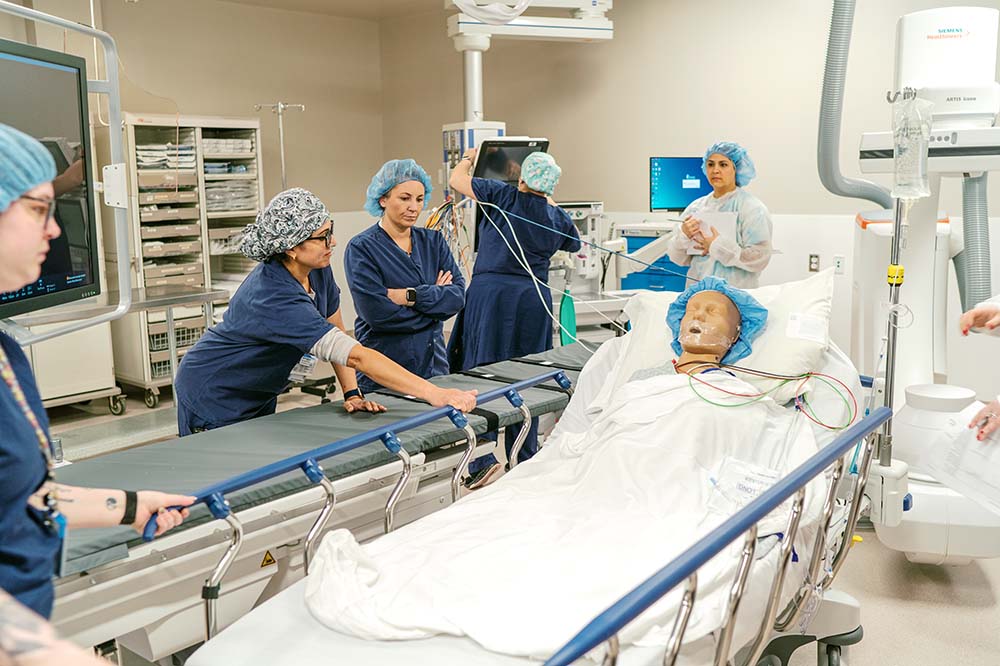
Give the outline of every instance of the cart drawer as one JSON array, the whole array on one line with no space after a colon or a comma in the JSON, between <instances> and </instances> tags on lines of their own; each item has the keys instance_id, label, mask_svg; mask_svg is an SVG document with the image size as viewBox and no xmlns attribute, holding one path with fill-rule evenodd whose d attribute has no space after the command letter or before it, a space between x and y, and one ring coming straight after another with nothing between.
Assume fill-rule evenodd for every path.
<instances>
[{"instance_id":1,"label":"cart drawer","mask_svg":"<svg viewBox=\"0 0 1000 666\"><path fill-rule=\"evenodd\" d=\"M194 172L186 172L167 169L169 170L139 170L137 176L138 182L139 189L162 189L178 187L193 187L197 186L197 174Z\"/></svg>"},{"instance_id":2,"label":"cart drawer","mask_svg":"<svg viewBox=\"0 0 1000 666\"><path fill-rule=\"evenodd\" d=\"M169 191L151 192L141 192L138 196L138 202L141 205L176 203L198 203L198 192L195 190L167 190Z\"/></svg>"},{"instance_id":3,"label":"cart drawer","mask_svg":"<svg viewBox=\"0 0 1000 666\"><path fill-rule=\"evenodd\" d=\"M199 317L183 319L176 319L174 323L176 332L182 329L187 329L204 328L206 321L204 315ZM158 323L152 323L148 324L148 332L150 335L159 334L164 334L168 331L166 322L160 322Z\"/></svg>"},{"instance_id":4,"label":"cart drawer","mask_svg":"<svg viewBox=\"0 0 1000 666\"><path fill-rule=\"evenodd\" d=\"M200 214L200 210L198 206L178 207L163 208L156 210L140 211L140 222L155 222L181 220L199 219Z\"/></svg>"},{"instance_id":5,"label":"cart drawer","mask_svg":"<svg viewBox=\"0 0 1000 666\"><path fill-rule=\"evenodd\" d=\"M168 263L152 266L143 266L143 273L147 281L151 278L158 278L174 276L187 275L203 272L203 265L199 262L181 263Z\"/></svg>"},{"instance_id":6,"label":"cart drawer","mask_svg":"<svg viewBox=\"0 0 1000 666\"><path fill-rule=\"evenodd\" d=\"M196 223L195 224L167 225L142 225L140 228L140 235L143 240L152 239L174 237L197 236L200 234L200 225Z\"/></svg>"},{"instance_id":7,"label":"cart drawer","mask_svg":"<svg viewBox=\"0 0 1000 666\"><path fill-rule=\"evenodd\" d=\"M201 241L197 240L190 240L186 241L160 242L143 242L142 247L143 257L148 258L163 257L197 253L201 253L202 249Z\"/></svg>"},{"instance_id":8,"label":"cart drawer","mask_svg":"<svg viewBox=\"0 0 1000 666\"><path fill-rule=\"evenodd\" d=\"M178 275L174 276L149 279L145 279L145 287L151 287L177 285L186 286L203 286L204 280L202 273L188 275Z\"/></svg>"},{"instance_id":9,"label":"cart drawer","mask_svg":"<svg viewBox=\"0 0 1000 666\"><path fill-rule=\"evenodd\" d=\"M151 352L149 356L151 363L165 362L169 363L170 359L170 354L169 350L164 350L162 351ZM188 348L181 348L177 350L178 358L179 360L186 352Z\"/></svg>"}]
</instances>

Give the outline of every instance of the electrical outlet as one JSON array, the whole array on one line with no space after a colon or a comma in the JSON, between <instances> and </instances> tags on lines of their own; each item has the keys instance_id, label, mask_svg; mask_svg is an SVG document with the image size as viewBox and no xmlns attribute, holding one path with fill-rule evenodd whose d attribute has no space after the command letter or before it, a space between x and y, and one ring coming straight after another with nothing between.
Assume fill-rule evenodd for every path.
<instances>
[{"instance_id":1,"label":"electrical outlet","mask_svg":"<svg viewBox=\"0 0 1000 666\"><path fill-rule=\"evenodd\" d=\"M846 258L842 255L835 255L833 258L833 262L835 270L835 274L844 274L845 270Z\"/></svg>"},{"instance_id":2,"label":"electrical outlet","mask_svg":"<svg viewBox=\"0 0 1000 666\"><path fill-rule=\"evenodd\" d=\"M809 254L809 272L818 272L820 265L820 256L817 254Z\"/></svg>"}]
</instances>

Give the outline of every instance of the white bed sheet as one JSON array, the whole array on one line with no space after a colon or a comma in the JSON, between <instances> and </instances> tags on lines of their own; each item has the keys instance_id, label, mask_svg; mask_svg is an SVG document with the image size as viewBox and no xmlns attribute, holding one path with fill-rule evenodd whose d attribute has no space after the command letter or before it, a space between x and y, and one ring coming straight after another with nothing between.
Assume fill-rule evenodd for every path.
<instances>
[{"instance_id":1,"label":"white bed sheet","mask_svg":"<svg viewBox=\"0 0 1000 666\"><path fill-rule=\"evenodd\" d=\"M186 663L190 666L315 666L326 662L354 666L537 666L541 661L489 652L467 637L439 636L414 641L369 641L332 631L313 617L306 608L304 597L305 580L301 580L284 590L227 628L192 655ZM619 656L618 666L661 666L664 647L627 646ZM710 638L684 648L676 666L700 666L710 663L713 645ZM747 615L758 615L753 604L744 608Z\"/></svg>"},{"instance_id":2,"label":"white bed sheet","mask_svg":"<svg viewBox=\"0 0 1000 666\"><path fill-rule=\"evenodd\" d=\"M536 660L489 652L467 637L441 636L409 641L368 641L333 631L315 619L306 607L304 597L305 581L299 581L239 620L201 648L188 662L192 666L213 666L268 663L277 666L315 663L319 655L360 666L381 664L491 666L511 666L540 663ZM764 555L759 553L741 608L738 634L744 642L753 631L764 607L777 563L778 550L771 542L764 545ZM601 377L613 359L618 340L611 340L602 349L605 353L588 364L589 379L582 376L573 400L562 417L560 429L586 428L590 420L580 406L586 404L589 395L599 390ZM844 353L831 344L820 371L841 379L861 398L858 374ZM630 645L624 648L618 663L624 666L651 666L661 663L663 646L645 647ZM711 635L685 645L678 663L687 666L710 663L713 648ZM798 563L791 564L782 597L787 601L803 578L809 553L800 551ZM821 416L834 419L846 413L842 402L832 394L823 399L817 394L811 403ZM837 434L815 427L817 445L824 446ZM671 627L667 624L658 632L664 640ZM483 601L489 601L487 590Z\"/></svg>"}]
</instances>

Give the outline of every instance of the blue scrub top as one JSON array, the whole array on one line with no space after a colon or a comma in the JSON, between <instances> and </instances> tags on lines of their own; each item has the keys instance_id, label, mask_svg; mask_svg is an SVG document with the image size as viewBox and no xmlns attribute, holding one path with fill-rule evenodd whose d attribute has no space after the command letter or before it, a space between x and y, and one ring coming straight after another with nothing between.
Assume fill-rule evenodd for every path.
<instances>
[{"instance_id":1,"label":"blue scrub top","mask_svg":"<svg viewBox=\"0 0 1000 666\"><path fill-rule=\"evenodd\" d=\"M26 606L46 618L51 614L54 597L52 581L60 544L60 538L44 525L44 513L28 505L28 498L39 489L46 477L46 466L35 431L23 413L6 382L0 379L0 587ZM29 404L43 429L48 436L48 421L27 359L19 346L12 338L0 332L0 341Z\"/></svg>"},{"instance_id":2,"label":"blue scrub top","mask_svg":"<svg viewBox=\"0 0 1000 666\"><path fill-rule=\"evenodd\" d=\"M472 274L495 273L528 277L507 246L504 240L517 252L519 246L514 241L514 234L522 247L533 274L540 280L547 283L550 259L559 250L574 252L581 248L577 229L567 213L559 207L549 205L545 197L520 191L515 187L497 180L472 178L472 188L477 201L493 204L508 212L545 226L557 234L512 216L507 219L495 208L485 206L480 210L478 254ZM494 225L486 218L488 213ZM503 231L502 237L496 226Z\"/></svg>"},{"instance_id":3,"label":"blue scrub top","mask_svg":"<svg viewBox=\"0 0 1000 666\"><path fill-rule=\"evenodd\" d=\"M299 361L333 326L327 319L340 308L340 292L329 267L310 271L309 281L315 296L315 302L279 260L271 259L257 266L247 277L231 299L222 323L209 329L181 361L174 384L176 398L185 408L198 416L200 424L207 428L214 428L273 413L277 396L287 387L289 374Z\"/></svg>"},{"instance_id":4,"label":"blue scrub top","mask_svg":"<svg viewBox=\"0 0 1000 666\"><path fill-rule=\"evenodd\" d=\"M421 227L411 228L411 253L407 255L377 223L350 239L345 250L345 272L357 314L354 333L360 343L383 354L416 375L426 378L448 373L448 365L443 336L443 322L453 316L463 307L465 300L465 281L446 241L440 233ZM411 307L395 305L385 294L390 288L415 288L417 302ZM359 388L365 392L377 389L380 385L362 373L358 373ZM435 285L439 271L451 271L453 284L445 286Z\"/></svg>"},{"instance_id":5,"label":"blue scrub top","mask_svg":"<svg viewBox=\"0 0 1000 666\"><path fill-rule=\"evenodd\" d=\"M478 253L464 309L456 322L449 344L449 358L452 371L461 371L482 365L551 349L552 331L550 291L544 284L536 285L527 272L515 259L510 248L518 251L515 234L535 278L547 284L549 264L553 254L561 250L576 252L581 246L577 229L565 211L548 203L545 197L523 192L503 182L473 177L472 188L477 201L494 204L508 212L536 223L532 224L511 215L505 218L493 207L481 208Z\"/></svg>"}]
</instances>

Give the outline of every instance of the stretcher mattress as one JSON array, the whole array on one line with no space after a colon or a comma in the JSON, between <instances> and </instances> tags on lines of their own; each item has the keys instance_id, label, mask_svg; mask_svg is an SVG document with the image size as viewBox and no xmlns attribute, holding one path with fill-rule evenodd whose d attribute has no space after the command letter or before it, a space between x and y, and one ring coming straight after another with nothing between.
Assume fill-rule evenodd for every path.
<instances>
[{"instance_id":1,"label":"stretcher mattress","mask_svg":"<svg viewBox=\"0 0 1000 666\"><path fill-rule=\"evenodd\" d=\"M166 492L189 494L225 479L427 411L427 404L381 394L378 399L390 410L383 414L345 413L339 402L296 409L206 432L123 451L80 462L59 470L58 479L61 483L91 487L109 487L136 490L153 488ZM135 531L127 527L74 530L67 535L64 577L127 557L129 547L142 543ZM303 473L294 472L226 496L233 510L238 511L301 491L311 486ZM339 479L393 462L396 458L378 441L319 463L331 479ZM464 434L445 417L429 424L398 434L408 453L418 453L464 440ZM521 421L521 413L503 398L479 407L490 417L468 414L469 423L478 434L487 432L496 420L504 427ZM560 410L569 402L564 392L534 388L520 392L533 415ZM436 384L465 389L491 390L508 382L459 375L435 378ZM199 504L178 531L212 520L206 506ZM544 373L544 367L507 362L510 366L523 365L516 377L526 379Z\"/></svg>"}]
</instances>

